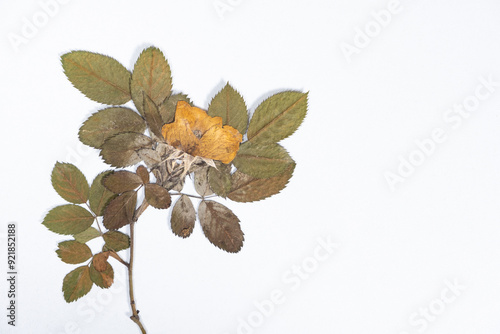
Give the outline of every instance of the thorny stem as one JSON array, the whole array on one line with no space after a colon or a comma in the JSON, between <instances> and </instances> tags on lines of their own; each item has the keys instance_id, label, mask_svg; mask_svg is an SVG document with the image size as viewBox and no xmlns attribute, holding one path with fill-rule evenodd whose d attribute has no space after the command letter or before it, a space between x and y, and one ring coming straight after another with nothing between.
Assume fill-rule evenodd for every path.
<instances>
[{"instance_id":1,"label":"thorny stem","mask_svg":"<svg viewBox=\"0 0 500 334\"><path fill-rule=\"evenodd\" d=\"M134 250L134 226L137 221L139 217L149 205L145 199L142 204L136 210L132 221L130 224L130 259L128 265L129 289L130 302L131 306L132 313L131 320L135 322L139 326L141 333L146 334L146 331L141 322L136 308L134 295L133 290L133 272Z\"/></svg>"}]
</instances>

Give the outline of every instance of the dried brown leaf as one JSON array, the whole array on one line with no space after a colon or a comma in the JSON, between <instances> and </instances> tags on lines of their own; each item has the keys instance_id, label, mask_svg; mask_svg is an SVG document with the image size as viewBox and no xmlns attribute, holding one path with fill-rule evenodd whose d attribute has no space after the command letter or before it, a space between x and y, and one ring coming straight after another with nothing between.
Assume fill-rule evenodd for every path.
<instances>
[{"instance_id":1,"label":"dried brown leaf","mask_svg":"<svg viewBox=\"0 0 500 334\"><path fill-rule=\"evenodd\" d=\"M194 173L194 183L196 192L203 197L206 196L213 194L213 192L210 187L208 180L208 168L204 168Z\"/></svg>"},{"instance_id":2,"label":"dried brown leaf","mask_svg":"<svg viewBox=\"0 0 500 334\"><path fill-rule=\"evenodd\" d=\"M171 219L171 227L174 234L183 238L190 236L193 230L195 223L196 217L196 213L193 205L189 197L185 195L181 195L175 204L172 210Z\"/></svg>"},{"instance_id":3,"label":"dried brown leaf","mask_svg":"<svg viewBox=\"0 0 500 334\"><path fill-rule=\"evenodd\" d=\"M107 206L104 213L103 219L103 223L106 228L112 230L118 229L132 222L136 206L137 196L137 191L128 191L121 194L112 200L110 202Z\"/></svg>"},{"instance_id":4,"label":"dried brown leaf","mask_svg":"<svg viewBox=\"0 0 500 334\"><path fill-rule=\"evenodd\" d=\"M92 263L96 270L100 272L106 270L108 263L107 261L109 257L109 252L102 252L95 255L94 256L92 260Z\"/></svg>"},{"instance_id":5,"label":"dried brown leaf","mask_svg":"<svg viewBox=\"0 0 500 334\"><path fill-rule=\"evenodd\" d=\"M91 262L89 270L91 280L98 286L105 289L109 288L113 283L114 279L114 271L112 267L109 263L110 262L106 262L106 268L102 271L98 271Z\"/></svg>"},{"instance_id":6,"label":"dried brown leaf","mask_svg":"<svg viewBox=\"0 0 500 334\"><path fill-rule=\"evenodd\" d=\"M144 184L149 183L150 177L149 178L149 173L147 169L147 168L142 165L141 165L137 167L136 173L141 179Z\"/></svg>"},{"instance_id":7,"label":"dried brown leaf","mask_svg":"<svg viewBox=\"0 0 500 334\"><path fill-rule=\"evenodd\" d=\"M151 148L153 142L150 137L148 137L142 134L129 132L130 133L121 133L106 140L102 146L102 149L100 154L104 161L114 167L125 167L133 165L141 161L141 158L138 153L141 149Z\"/></svg>"},{"instance_id":8,"label":"dried brown leaf","mask_svg":"<svg viewBox=\"0 0 500 334\"><path fill-rule=\"evenodd\" d=\"M114 172L107 176L102 180L103 184L106 188L114 193L118 194L123 193L127 191L134 190L142 184L142 180L140 176L135 173L123 170Z\"/></svg>"},{"instance_id":9,"label":"dried brown leaf","mask_svg":"<svg viewBox=\"0 0 500 334\"><path fill-rule=\"evenodd\" d=\"M229 209L222 204L212 201L202 201L199 206L198 213L201 225L205 235L212 244L228 252L235 253L239 251L243 246L244 236L239 223L240 222L236 215Z\"/></svg>"},{"instance_id":10,"label":"dried brown leaf","mask_svg":"<svg viewBox=\"0 0 500 334\"><path fill-rule=\"evenodd\" d=\"M166 209L170 207L171 203L171 197L168 191L163 187L157 184L149 183L145 185L145 197L148 203L152 206L158 209Z\"/></svg>"}]
</instances>

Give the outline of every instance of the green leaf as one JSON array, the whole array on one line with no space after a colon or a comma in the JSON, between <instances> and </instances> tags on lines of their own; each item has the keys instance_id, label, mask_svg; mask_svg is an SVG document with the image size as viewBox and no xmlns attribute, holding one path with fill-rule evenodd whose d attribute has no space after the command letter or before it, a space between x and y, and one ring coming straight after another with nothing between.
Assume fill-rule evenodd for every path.
<instances>
[{"instance_id":1,"label":"green leaf","mask_svg":"<svg viewBox=\"0 0 500 334\"><path fill-rule=\"evenodd\" d=\"M114 271L111 265L107 262L106 263L107 265L105 270L101 271L101 272L96 269L93 265L93 264L90 265L89 270L90 277L93 283L94 283L98 286L105 289L109 288L113 283L114 279Z\"/></svg>"},{"instance_id":2,"label":"green leaf","mask_svg":"<svg viewBox=\"0 0 500 334\"><path fill-rule=\"evenodd\" d=\"M101 216L104 214L104 210L106 206L116 195L105 187L102 183L103 178L114 172L109 170L101 173L96 177L92 183L90 190L89 203L91 209L97 216Z\"/></svg>"},{"instance_id":3,"label":"green leaf","mask_svg":"<svg viewBox=\"0 0 500 334\"><path fill-rule=\"evenodd\" d=\"M105 246L112 250L116 252L129 248L130 244L130 240L129 236L121 232L117 231L107 231L103 236L103 237L105 241Z\"/></svg>"},{"instance_id":4,"label":"green leaf","mask_svg":"<svg viewBox=\"0 0 500 334\"><path fill-rule=\"evenodd\" d=\"M281 145L274 143L265 145L254 144L251 142L247 142L241 145L235 158L232 162L238 170L255 178L269 178L283 173L294 161L287 152Z\"/></svg>"},{"instance_id":5,"label":"green leaf","mask_svg":"<svg viewBox=\"0 0 500 334\"><path fill-rule=\"evenodd\" d=\"M288 91L276 94L263 101L257 108L250 122L247 135L249 141L253 143L263 144L274 143L279 141L293 134L300 125L305 117L307 110L307 99L308 93L303 93L295 91Z\"/></svg>"},{"instance_id":6,"label":"green leaf","mask_svg":"<svg viewBox=\"0 0 500 334\"><path fill-rule=\"evenodd\" d=\"M84 203L88 200L89 192L89 186L85 177L81 171L73 165L68 163L61 163L57 162L52 172L51 179L53 187L60 196L67 201L75 204Z\"/></svg>"},{"instance_id":7,"label":"green leaf","mask_svg":"<svg viewBox=\"0 0 500 334\"><path fill-rule=\"evenodd\" d=\"M94 220L94 216L84 208L77 205L68 204L66 205L58 206L48 212L44 219L43 224L51 231L59 234L68 235L73 235L84 231L90 227Z\"/></svg>"},{"instance_id":8,"label":"green leaf","mask_svg":"<svg viewBox=\"0 0 500 334\"><path fill-rule=\"evenodd\" d=\"M110 230L118 229L132 222L133 216L135 211L137 199L137 191L128 191L121 194L112 200L110 202L106 207L103 218L103 223L106 228Z\"/></svg>"},{"instance_id":9,"label":"green leaf","mask_svg":"<svg viewBox=\"0 0 500 334\"><path fill-rule=\"evenodd\" d=\"M63 285L62 289L64 296L65 301L69 303L75 301L80 298L87 294L91 289L93 284L90 278L89 267L85 265L77 268L72 271L66 275L63 281Z\"/></svg>"},{"instance_id":10,"label":"green leaf","mask_svg":"<svg viewBox=\"0 0 500 334\"><path fill-rule=\"evenodd\" d=\"M171 203L171 197L168 191L163 187L157 184L149 183L145 185L145 197L148 203L152 206L158 209L166 209L170 207Z\"/></svg>"},{"instance_id":11,"label":"green leaf","mask_svg":"<svg viewBox=\"0 0 500 334\"><path fill-rule=\"evenodd\" d=\"M59 249L56 252L63 262L71 264L78 264L88 260L92 257L92 253L89 247L85 244L74 240L64 241L59 243L58 246Z\"/></svg>"},{"instance_id":12,"label":"green leaf","mask_svg":"<svg viewBox=\"0 0 500 334\"><path fill-rule=\"evenodd\" d=\"M181 195L175 204L172 210L171 219L171 227L174 234L180 237L185 238L191 235L194 228L196 217L196 213L193 205L189 197L185 195Z\"/></svg>"},{"instance_id":13,"label":"green leaf","mask_svg":"<svg viewBox=\"0 0 500 334\"><path fill-rule=\"evenodd\" d=\"M141 177L135 173L123 170L117 171L110 174L105 177L102 182L106 188L114 193L118 194L123 193L127 191L133 190L140 186L143 183Z\"/></svg>"},{"instance_id":14,"label":"green leaf","mask_svg":"<svg viewBox=\"0 0 500 334\"><path fill-rule=\"evenodd\" d=\"M102 150L100 154L104 161L114 167L125 167L133 165L141 161L141 159L137 151L146 148L151 147L152 143L152 139L142 134L134 133L121 133L106 140L102 146Z\"/></svg>"},{"instance_id":15,"label":"green leaf","mask_svg":"<svg viewBox=\"0 0 500 334\"><path fill-rule=\"evenodd\" d=\"M158 139L163 141L163 137L161 131L163 125L163 121L160 114L157 106L150 97L145 94L143 99L144 103L144 107L143 109L145 118L149 128L152 134L158 138Z\"/></svg>"},{"instance_id":16,"label":"green leaf","mask_svg":"<svg viewBox=\"0 0 500 334\"><path fill-rule=\"evenodd\" d=\"M246 105L241 95L232 87L227 83L225 87L214 97L210 103L207 113L212 117L218 116L222 118L223 124L231 126L243 134L246 132L248 121L248 113Z\"/></svg>"},{"instance_id":17,"label":"green leaf","mask_svg":"<svg viewBox=\"0 0 500 334\"><path fill-rule=\"evenodd\" d=\"M113 58L99 54L83 51L73 51L62 56L62 64L66 75L72 84L86 96L91 99L97 102L112 105L119 105L127 102L131 99L130 90L130 82L131 74L126 68Z\"/></svg>"},{"instance_id":18,"label":"green leaf","mask_svg":"<svg viewBox=\"0 0 500 334\"><path fill-rule=\"evenodd\" d=\"M191 101L187 95L179 93L180 94L175 94L170 96L159 106L159 110L163 123L163 124L170 123L174 120L176 109L177 103L180 101L184 101L192 105Z\"/></svg>"},{"instance_id":19,"label":"green leaf","mask_svg":"<svg viewBox=\"0 0 500 334\"><path fill-rule=\"evenodd\" d=\"M198 194L202 196L207 196L213 194L213 192L210 187L208 180L208 168L204 168L194 173L194 183L195 189Z\"/></svg>"},{"instance_id":20,"label":"green leaf","mask_svg":"<svg viewBox=\"0 0 500 334\"><path fill-rule=\"evenodd\" d=\"M292 174L296 164L292 164L280 175L278 175L271 178L263 179L254 178L237 170L232 176L232 187L227 196L230 199L237 202L249 202L258 201L266 198L278 193L285 188Z\"/></svg>"},{"instance_id":21,"label":"green leaf","mask_svg":"<svg viewBox=\"0 0 500 334\"><path fill-rule=\"evenodd\" d=\"M240 222L236 215L229 209L222 204L212 201L202 201L199 206L198 213L201 225L205 235L212 244L228 252L236 253L243 247L244 236L239 223Z\"/></svg>"},{"instance_id":22,"label":"green leaf","mask_svg":"<svg viewBox=\"0 0 500 334\"><path fill-rule=\"evenodd\" d=\"M82 143L98 149L101 148L106 140L120 133L127 132L144 133L146 126L144 119L136 112L128 108L120 107L110 107L96 112L85 121L79 131L79 138Z\"/></svg>"},{"instance_id":23,"label":"green leaf","mask_svg":"<svg viewBox=\"0 0 500 334\"><path fill-rule=\"evenodd\" d=\"M99 231L93 227L89 227L88 229L84 231L74 235L75 240L79 242L84 244L89 241L101 235Z\"/></svg>"},{"instance_id":24,"label":"green leaf","mask_svg":"<svg viewBox=\"0 0 500 334\"><path fill-rule=\"evenodd\" d=\"M210 167L208 171L208 179L210 186L214 193L221 197L226 198L228 193L231 189L232 182L231 177L231 166L224 164L220 162L216 162L216 168Z\"/></svg>"},{"instance_id":25,"label":"green leaf","mask_svg":"<svg viewBox=\"0 0 500 334\"><path fill-rule=\"evenodd\" d=\"M133 69L131 84L130 84L133 102L141 114L144 115L143 107L144 105L143 96L143 92L152 99L153 102L158 106L170 95L172 86L171 74L169 65L162 52L157 48L153 47L149 47L141 53Z\"/></svg>"}]
</instances>

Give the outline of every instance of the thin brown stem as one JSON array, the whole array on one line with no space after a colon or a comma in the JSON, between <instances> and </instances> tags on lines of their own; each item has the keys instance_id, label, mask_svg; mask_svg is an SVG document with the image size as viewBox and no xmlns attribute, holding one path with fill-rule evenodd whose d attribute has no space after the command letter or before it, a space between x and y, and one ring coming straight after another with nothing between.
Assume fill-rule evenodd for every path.
<instances>
[{"instance_id":1,"label":"thin brown stem","mask_svg":"<svg viewBox=\"0 0 500 334\"><path fill-rule=\"evenodd\" d=\"M193 195L182 193L178 192L180 193L170 193L170 195L185 195L189 197L201 199L205 199L210 198L218 196L216 195L202 196Z\"/></svg>"},{"instance_id":2,"label":"thin brown stem","mask_svg":"<svg viewBox=\"0 0 500 334\"><path fill-rule=\"evenodd\" d=\"M129 267L129 263L128 263L121 258L115 251L111 250L110 249L109 255L117 260L128 268Z\"/></svg>"},{"instance_id":3,"label":"thin brown stem","mask_svg":"<svg viewBox=\"0 0 500 334\"><path fill-rule=\"evenodd\" d=\"M89 202L85 202L85 204L90 212L91 212L94 217L94 219L99 230L102 236L103 233L100 226L98 219L98 216L94 213L89 204Z\"/></svg>"},{"instance_id":4,"label":"thin brown stem","mask_svg":"<svg viewBox=\"0 0 500 334\"><path fill-rule=\"evenodd\" d=\"M130 259L128 265L129 289L130 302L132 313L131 320L135 322L139 326L141 333L146 334L146 330L140 320L136 306L134 295L133 286L133 274L134 252L134 227L139 217L149 205L145 199L142 204L136 210L132 221L130 224Z\"/></svg>"}]
</instances>

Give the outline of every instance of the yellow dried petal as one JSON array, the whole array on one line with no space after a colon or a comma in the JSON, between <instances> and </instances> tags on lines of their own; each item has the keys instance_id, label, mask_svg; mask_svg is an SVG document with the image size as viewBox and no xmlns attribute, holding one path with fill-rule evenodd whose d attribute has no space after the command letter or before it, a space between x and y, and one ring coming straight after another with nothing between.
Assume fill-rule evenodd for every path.
<instances>
[{"instance_id":1,"label":"yellow dried petal","mask_svg":"<svg viewBox=\"0 0 500 334\"><path fill-rule=\"evenodd\" d=\"M201 139L199 144L194 151L195 155L211 159L218 160L226 164L231 162L235 157L239 148L239 145L242 140L242 135L235 129L230 126L226 126L222 127L214 127L207 131Z\"/></svg>"},{"instance_id":2,"label":"yellow dried petal","mask_svg":"<svg viewBox=\"0 0 500 334\"><path fill-rule=\"evenodd\" d=\"M209 129L215 126L219 126L222 127L222 117L211 117L203 110L199 108L190 106L187 102L183 101L179 101L176 108L176 113L175 117L183 119L187 121L191 129L195 135L199 138L205 134Z\"/></svg>"},{"instance_id":3,"label":"yellow dried petal","mask_svg":"<svg viewBox=\"0 0 500 334\"><path fill-rule=\"evenodd\" d=\"M165 124L162 128L162 133L168 144L189 154L194 156L198 156L209 159L219 160L225 163L231 162L234 158L239 148L239 145L242 140L242 136L237 130L230 126L222 126L222 117L211 117L203 110L199 108L190 106L187 102L179 101L176 108L175 119L173 123Z\"/></svg>"},{"instance_id":4,"label":"yellow dried petal","mask_svg":"<svg viewBox=\"0 0 500 334\"><path fill-rule=\"evenodd\" d=\"M169 145L170 145L185 152L190 154L198 146L199 140L191 130L188 121L184 119L179 119L172 123L166 124L162 127L162 134Z\"/></svg>"}]
</instances>

